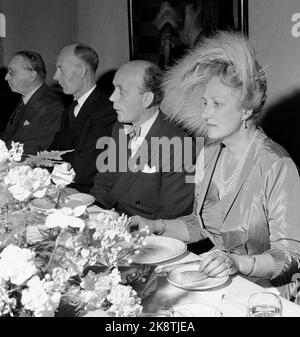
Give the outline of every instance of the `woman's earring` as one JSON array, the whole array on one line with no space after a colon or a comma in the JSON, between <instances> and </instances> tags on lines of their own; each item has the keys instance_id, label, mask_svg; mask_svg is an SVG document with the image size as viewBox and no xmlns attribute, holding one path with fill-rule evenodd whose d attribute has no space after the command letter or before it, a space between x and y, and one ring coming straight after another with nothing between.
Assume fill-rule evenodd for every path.
<instances>
[{"instance_id":1,"label":"woman's earring","mask_svg":"<svg viewBox=\"0 0 300 337\"><path fill-rule=\"evenodd\" d=\"M243 121L244 125L244 128L247 129L247 120L245 120Z\"/></svg>"}]
</instances>

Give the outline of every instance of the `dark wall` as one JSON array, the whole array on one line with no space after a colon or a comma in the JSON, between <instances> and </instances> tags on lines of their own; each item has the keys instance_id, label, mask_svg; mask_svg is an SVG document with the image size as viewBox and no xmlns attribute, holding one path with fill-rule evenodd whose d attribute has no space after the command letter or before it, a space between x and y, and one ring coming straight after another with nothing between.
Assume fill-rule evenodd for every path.
<instances>
[{"instance_id":1,"label":"dark wall","mask_svg":"<svg viewBox=\"0 0 300 337\"><path fill-rule=\"evenodd\" d=\"M264 130L268 136L281 145L287 150L298 167L300 169L300 89L282 99L268 108L266 116L262 124Z\"/></svg>"}]
</instances>

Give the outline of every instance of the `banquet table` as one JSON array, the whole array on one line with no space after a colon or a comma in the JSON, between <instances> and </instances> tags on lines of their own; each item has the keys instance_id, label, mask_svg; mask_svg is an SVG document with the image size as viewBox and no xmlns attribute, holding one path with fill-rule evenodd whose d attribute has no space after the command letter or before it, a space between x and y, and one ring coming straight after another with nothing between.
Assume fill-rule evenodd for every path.
<instances>
[{"instance_id":1,"label":"banquet table","mask_svg":"<svg viewBox=\"0 0 300 337\"><path fill-rule=\"evenodd\" d=\"M231 305L232 311L229 306L224 316L246 316L246 307L249 295L255 292L264 291L272 292L278 294L277 289L270 286L262 286L255 283L246 278L239 275L235 275L229 277L225 283L215 288L204 290L187 290L179 288L169 283L165 276L158 276L157 290L143 301L144 312L154 313L159 311L162 306L167 305L173 306L174 308L179 307L193 305L200 303L208 304L217 308L220 306L222 297L225 302ZM300 306L290 301L280 297L282 302L283 308L282 317L300 317ZM199 257L195 254L187 251L181 256L163 263L159 267L166 265L176 264L199 259ZM191 312L191 316L197 316L197 312Z\"/></svg>"},{"instance_id":2,"label":"banquet table","mask_svg":"<svg viewBox=\"0 0 300 337\"><path fill-rule=\"evenodd\" d=\"M158 262L157 271L157 284L154 291L142 301L143 309L143 313L158 313L164 305L171 306L175 309L175 315L180 311L176 310L181 307L188 308L192 306L193 310L184 311L188 315L180 317L188 317L193 316L198 317L202 315L197 310L197 305L206 304L216 309L215 312L217 313L220 307L228 304L228 308L223 312L223 316L247 316L247 304L249 296L253 293L263 291L272 292L279 295L278 290L267 283L259 285L246 277L238 275L230 276L226 282L214 288L202 290L188 290L177 287L171 284L165 274L158 272L165 267L185 263L191 261L197 261L209 253L204 253L199 256L189 251L184 250L177 257L163 261ZM281 297L283 308L282 317L300 317L300 306ZM90 217L103 210L97 206L93 205L88 208ZM36 225L32 229L31 237L37 235ZM218 315L212 312L212 316L218 316ZM97 312L95 316L100 316Z\"/></svg>"}]
</instances>

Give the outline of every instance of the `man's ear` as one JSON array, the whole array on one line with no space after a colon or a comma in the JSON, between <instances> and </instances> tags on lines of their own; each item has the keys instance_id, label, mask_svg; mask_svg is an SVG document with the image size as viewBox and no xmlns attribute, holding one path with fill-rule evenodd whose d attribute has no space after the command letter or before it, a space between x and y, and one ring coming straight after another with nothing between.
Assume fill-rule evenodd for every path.
<instances>
[{"instance_id":1,"label":"man's ear","mask_svg":"<svg viewBox=\"0 0 300 337\"><path fill-rule=\"evenodd\" d=\"M37 72L34 70L33 70L29 73L31 73L30 76L31 82L34 82L37 78Z\"/></svg>"},{"instance_id":2,"label":"man's ear","mask_svg":"<svg viewBox=\"0 0 300 337\"><path fill-rule=\"evenodd\" d=\"M82 79L85 78L85 77L87 73L87 65L83 63L79 66L81 67L80 70L80 75Z\"/></svg>"},{"instance_id":3,"label":"man's ear","mask_svg":"<svg viewBox=\"0 0 300 337\"><path fill-rule=\"evenodd\" d=\"M152 104L154 100L154 93L152 92L148 91L143 94L143 105L145 109L149 108Z\"/></svg>"}]
</instances>

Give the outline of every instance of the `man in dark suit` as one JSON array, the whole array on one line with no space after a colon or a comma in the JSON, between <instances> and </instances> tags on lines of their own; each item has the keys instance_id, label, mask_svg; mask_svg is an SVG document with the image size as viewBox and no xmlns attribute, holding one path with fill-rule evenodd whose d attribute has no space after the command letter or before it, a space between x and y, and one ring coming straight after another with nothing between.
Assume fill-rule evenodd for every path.
<instances>
[{"instance_id":1,"label":"man in dark suit","mask_svg":"<svg viewBox=\"0 0 300 337\"><path fill-rule=\"evenodd\" d=\"M99 137L110 136L112 127L116 119L116 116L106 94L100 88L96 86L95 75L99 60L97 54L90 46L83 44L73 44L63 48L58 57L57 62L57 68L54 78L62 86L64 94L70 94L74 96L74 100L70 106L65 110L63 114L59 131L55 136L50 149L57 150L75 150L64 155L63 160L70 162L76 173L74 184L70 186L82 192L88 192L92 186L94 177L97 173L96 164L96 159L100 151L96 149L96 143Z\"/></svg>"},{"instance_id":2,"label":"man in dark suit","mask_svg":"<svg viewBox=\"0 0 300 337\"><path fill-rule=\"evenodd\" d=\"M8 70L5 78L13 92L20 93L22 97L21 101L12 114L7 124L3 137L9 148L12 141L19 142L24 144L24 153L29 154L36 154L36 151L47 150L53 139L54 135L58 130L60 124L60 120L64 107L61 98L45 85L46 71L45 65L42 58L38 53L30 51L20 51L15 53L9 63Z\"/></svg>"},{"instance_id":3,"label":"man in dark suit","mask_svg":"<svg viewBox=\"0 0 300 337\"><path fill-rule=\"evenodd\" d=\"M113 80L114 90L110 98L118 115L118 121L114 126L107 152L106 159L103 152L98 158L97 165L99 171L96 176L90 193L94 195L99 205L108 209L113 208L130 216L137 215L150 219L170 219L191 213L192 209L194 184L186 182L187 173L180 154L183 150L184 133L176 126L169 122L166 117L159 109L159 105L162 99L162 93L160 87L160 81L161 73L159 68L151 62L135 60L125 64L117 72ZM165 143L166 148L155 146L153 141ZM178 145L168 147L171 140Z\"/></svg>"}]
</instances>

